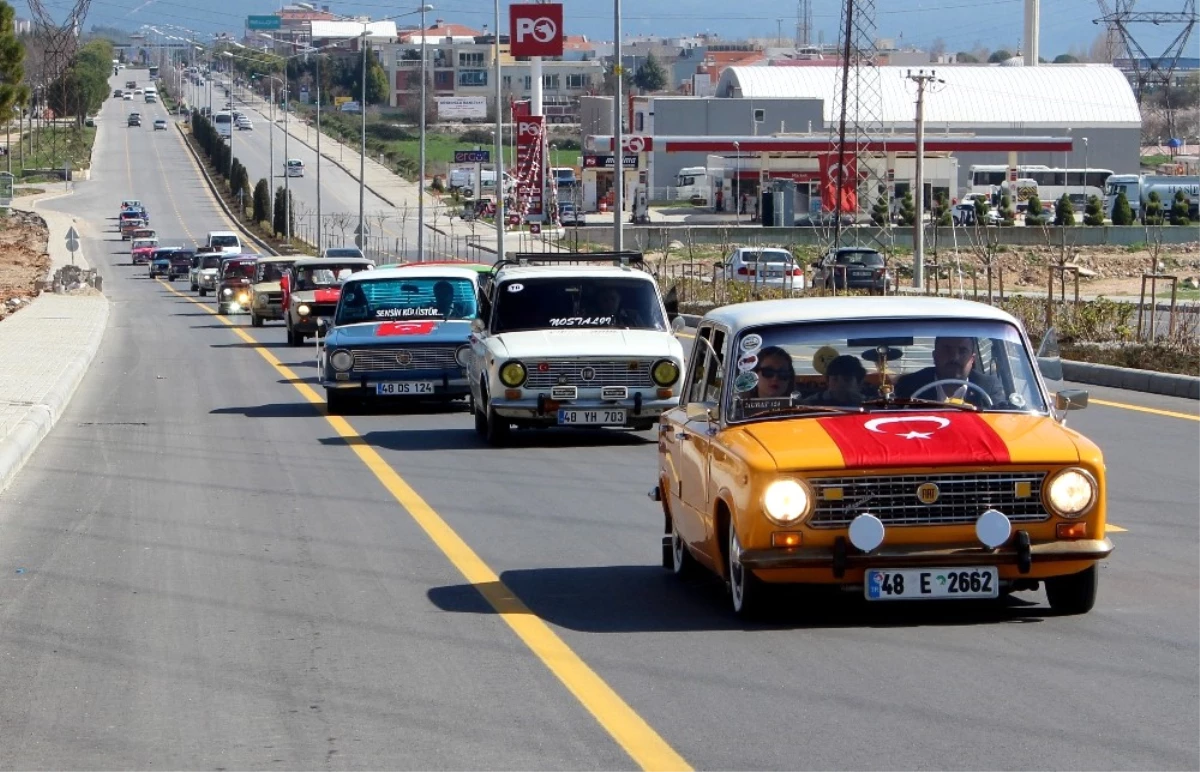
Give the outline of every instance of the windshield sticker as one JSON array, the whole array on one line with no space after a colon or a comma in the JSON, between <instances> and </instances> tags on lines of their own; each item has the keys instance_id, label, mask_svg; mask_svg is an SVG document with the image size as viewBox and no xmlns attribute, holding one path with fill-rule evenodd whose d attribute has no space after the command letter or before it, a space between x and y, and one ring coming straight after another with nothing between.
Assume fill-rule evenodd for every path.
<instances>
[{"instance_id":1,"label":"windshield sticker","mask_svg":"<svg viewBox=\"0 0 1200 772\"><path fill-rule=\"evenodd\" d=\"M442 312L435 308L384 308L375 310L376 318L384 319L405 318L414 317L418 318L425 317L439 317L444 316Z\"/></svg>"},{"instance_id":2,"label":"windshield sticker","mask_svg":"<svg viewBox=\"0 0 1200 772\"><path fill-rule=\"evenodd\" d=\"M550 318L549 325L553 327L605 326L613 324L613 316L603 316L601 317L570 317Z\"/></svg>"},{"instance_id":3,"label":"windshield sticker","mask_svg":"<svg viewBox=\"0 0 1200 772\"><path fill-rule=\"evenodd\" d=\"M820 374L824 375L830 362L839 355L837 349L831 346L826 345L818 349L813 356L813 369Z\"/></svg>"},{"instance_id":4,"label":"windshield sticker","mask_svg":"<svg viewBox=\"0 0 1200 772\"><path fill-rule=\"evenodd\" d=\"M742 393L752 391L757 387L759 380L757 373L749 371L740 373L734 381L734 388L737 392Z\"/></svg>"},{"instance_id":5,"label":"windshield sticker","mask_svg":"<svg viewBox=\"0 0 1200 772\"><path fill-rule=\"evenodd\" d=\"M1015 408L1020 409L1026 407L1026 400L1022 394L1015 392L1009 395L1009 403Z\"/></svg>"},{"instance_id":6,"label":"windshield sticker","mask_svg":"<svg viewBox=\"0 0 1200 772\"><path fill-rule=\"evenodd\" d=\"M762 347L762 339L760 335L756 334L745 335L741 340L740 345L741 350L746 353L751 353L756 351Z\"/></svg>"},{"instance_id":7,"label":"windshield sticker","mask_svg":"<svg viewBox=\"0 0 1200 772\"><path fill-rule=\"evenodd\" d=\"M516 293L521 292L524 288L523 284L517 283L511 283L507 285L507 291L511 293Z\"/></svg>"},{"instance_id":8,"label":"windshield sticker","mask_svg":"<svg viewBox=\"0 0 1200 772\"><path fill-rule=\"evenodd\" d=\"M743 372L753 370L757 365L759 360L757 354L749 354L740 358L738 362L738 369Z\"/></svg>"},{"instance_id":9,"label":"windshield sticker","mask_svg":"<svg viewBox=\"0 0 1200 772\"><path fill-rule=\"evenodd\" d=\"M438 326L436 322L428 321L419 322L387 322L379 324L374 332L377 337L414 335L427 335L433 332Z\"/></svg>"}]
</instances>

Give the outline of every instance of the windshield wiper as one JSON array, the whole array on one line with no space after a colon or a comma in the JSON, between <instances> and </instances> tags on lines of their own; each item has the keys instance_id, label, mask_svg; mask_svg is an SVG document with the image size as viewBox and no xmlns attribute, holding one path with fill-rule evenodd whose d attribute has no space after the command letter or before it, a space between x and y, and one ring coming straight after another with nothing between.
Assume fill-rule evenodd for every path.
<instances>
[{"instance_id":1,"label":"windshield wiper","mask_svg":"<svg viewBox=\"0 0 1200 772\"><path fill-rule=\"evenodd\" d=\"M913 405L951 408L973 412L979 412L980 408L969 403L945 402L935 400L916 398L894 398L889 400L884 398L876 398L862 402L863 407L870 406L915 406Z\"/></svg>"},{"instance_id":2,"label":"windshield wiper","mask_svg":"<svg viewBox=\"0 0 1200 772\"><path fill-rule=\"evenodd\" d=\"M863 413L863 408L849 406L839 407L797 404L787 407L768 410L760 412L756 412L743 416L744 420L754 419L776 415L781 415L795 411L810 412L833 413L841 414L848 413Z\"/></svg>"}]
</instances>

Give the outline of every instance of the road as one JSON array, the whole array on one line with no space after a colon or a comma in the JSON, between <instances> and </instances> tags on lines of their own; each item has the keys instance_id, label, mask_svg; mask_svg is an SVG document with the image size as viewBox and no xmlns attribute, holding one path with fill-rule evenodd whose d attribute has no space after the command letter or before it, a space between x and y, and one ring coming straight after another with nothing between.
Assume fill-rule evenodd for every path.
<instances>
[{"instance_id":1,"label":"road","mask_svg":"<svg viewBox=\"0 0 1200 772\"><path fill-rule=\"evenodd\" d=\"M272 124L270 119L253 109L241 107L252 119L253 130L234 130L233 155L247 168L252 186L264 178L271 180L273 190L286 185L295 202L296 234L316 245L317 173L317 155L314 149L285 134L281 123ZM321 206L324 229L322 237L323 246L353 245L359 210L359 184L357 179L327 159L321 159ZM403 255L415 251L416 235L416 211L399 211L366 189L364 193L364 215L372 234L382 234L387 253ZM188 105L208 105L209 90L207 82L203 88L186 82L185 92ZM286 158L297 158L305 163L305 176L285 179L283 169ZM218 111L226 102L223 86L213 86L212 101ZM356 163L357 155L346 154L346 164ZM270 175L273 134L274 170ZM283 118L280 110L275 117Z\"/></svg>"},{"instance_id":2,"label":"road","mask_svg":"<svg viewBox=\"0 0 1200 772\"><path fill-rule=\"evenodd\" d=\"M656 447L649 435L529 433L502 451L482 446L465 411L326 417L312 388L313 351L286 347L281 326L251 329L244 318L220 319L185 290L144 278L108 221L123 196L145 199L160 233L189 241L225 225L176 133L122 128L123 103L110 100L102 114L93 179L54 205L85 220L82 248L103 274L113 314L103 346L68 411L0 501L0 678L4 768L220 768L625 769L648 768L1197 769L1198 636L1197 403L1096 388L1093 406L1070 420L1106 450L1116 554L1103 565L1099 604L1085 617L1049 616L1041 593L1021 593L1004 606L823 604L802 596L775 620L750 627L733 621L720 587L708 581L680 584L659 568L660 513L646 497Z\"/></svg>"}]
</instances>

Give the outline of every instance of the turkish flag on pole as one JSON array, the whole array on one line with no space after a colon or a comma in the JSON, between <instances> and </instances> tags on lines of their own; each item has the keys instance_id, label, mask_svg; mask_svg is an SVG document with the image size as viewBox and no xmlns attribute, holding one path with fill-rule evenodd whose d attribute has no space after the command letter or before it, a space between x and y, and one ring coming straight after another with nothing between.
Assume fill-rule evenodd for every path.
<instances>
[{"instance_id":1,"label":"turkish flag on pole","mask_svg":"<svg viewBox=\"0 0 1200 772\"><path fill-rule=\"evenodd\" d=\"M822 210L829 212L837 210L843 213L852 213L857 211L857 190L858 178L855 155L847 152L843 159L841 207L838 207L838 152L819 155L819 167L821 178L821 192Z\"/></svg>"},{"instance_id":2,"label":"turkish flag on pole","mask_svg":"<svg viewBox=\"0 0 1200 772\"><path fill-rule=\"evenodd\" d=\"M965 412L947 412L934 414L907 414L903 413L852 415L816 419L839 448L847 468L905 467L1010 463L1010 456L1006 443L978 414Z\"/></svg>"}]
</instances>

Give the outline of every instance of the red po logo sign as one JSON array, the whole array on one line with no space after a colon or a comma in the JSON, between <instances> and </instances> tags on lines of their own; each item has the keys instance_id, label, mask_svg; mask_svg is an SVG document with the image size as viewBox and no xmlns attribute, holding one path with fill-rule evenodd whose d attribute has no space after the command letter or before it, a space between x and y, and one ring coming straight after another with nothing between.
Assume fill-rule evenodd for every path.
<instances>
[{"instance_id":1,"label":"red po logo sign","mask_svg":"<svg viewBox=\"0 0 1200 772\"><path fill-rule=\"evenodd\" d=\"M539 3L537 4L515 4L510 7L510 29L511 55L518 57L541 56L561 56L563 52L563 6L559 3Z\"/></svg>"}]
</instances>

